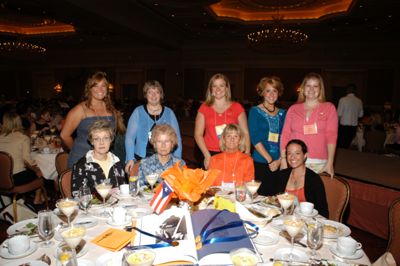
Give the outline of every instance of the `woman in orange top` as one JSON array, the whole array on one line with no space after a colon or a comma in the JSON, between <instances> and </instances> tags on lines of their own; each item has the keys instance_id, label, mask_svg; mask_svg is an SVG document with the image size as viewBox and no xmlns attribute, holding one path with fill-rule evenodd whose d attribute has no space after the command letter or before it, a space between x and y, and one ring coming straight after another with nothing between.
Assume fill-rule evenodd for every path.
<instances>
[{"instance_id":1,"label":"woman in orange top","mask_svg":"<svg viewBox=\"0 0 400 266\"><path fill-rule=\"evenodd\" d=\"M221 186L226 189L233 189L236 182L247 182L254 179L254 167L253 160L248 154L242 153L246 150L245 139L243 133L237 124L228 124L223 131L220 140L220 148L222 153L212 156L210 160L209 169L218 169L221 171L214 183L215 186Z\"/></svg>"}]
</instances>

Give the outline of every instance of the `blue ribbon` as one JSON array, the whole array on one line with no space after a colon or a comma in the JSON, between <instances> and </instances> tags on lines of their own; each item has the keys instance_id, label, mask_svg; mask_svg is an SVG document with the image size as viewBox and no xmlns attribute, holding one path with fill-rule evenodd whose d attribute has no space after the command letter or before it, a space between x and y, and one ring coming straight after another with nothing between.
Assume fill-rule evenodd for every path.
<instances>
[{"instance_id":1,"label":"blue ribbon","mask_svg":"<svg viewBox=\"0 0 400 266\"><path fill-rule=\"evenodd\" d=\"M158 236L142 230L136 227L132 227L131 229L135 230L143 234L157 239L166 243L160 243L152 244L137 246L128 246L125 248L132 250L139 249L142 247L158 248L163 247L171 246L175 246L179 245L179 242L177 241L172 240L159 236Z\"/></svg>"}]
</instances>

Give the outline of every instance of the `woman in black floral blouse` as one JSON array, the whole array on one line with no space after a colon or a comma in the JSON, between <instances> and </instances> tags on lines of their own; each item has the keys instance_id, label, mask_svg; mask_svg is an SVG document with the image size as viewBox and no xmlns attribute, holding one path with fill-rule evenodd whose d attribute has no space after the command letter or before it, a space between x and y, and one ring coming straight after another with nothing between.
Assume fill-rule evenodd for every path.
<instances>
[{"instance_id":1,"label":"woman in black floral blouse","mask_svg":"<svg viewBox=\"0 0 400 266\"><path fill-rule=\"evenodd\" d=\"M87 185L95 192L95 185L105 179L109 179L113 187L117 187L121 184L126 183L124 168L124 164L119 159L119 158L109 151L112 142L113 142L115 134L110 122L106 120L97 120L90 125L88 132L88 139L94 149L87 152L85 156L80 159L73 167L72 180L72 193L74 196L78 194L79 188L85 179L87 180Z\"/></svg>"}]
</instances>

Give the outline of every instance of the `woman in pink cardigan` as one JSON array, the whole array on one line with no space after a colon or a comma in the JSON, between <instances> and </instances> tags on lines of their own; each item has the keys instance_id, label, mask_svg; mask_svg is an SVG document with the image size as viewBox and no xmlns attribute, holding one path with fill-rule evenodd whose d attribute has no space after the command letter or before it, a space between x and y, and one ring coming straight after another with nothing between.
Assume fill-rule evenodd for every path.
<instances>
[{"instance_id":1,"label":"woman in pink cardigan","mask_svg":"<svg viewBox=\"0 0 400 266\"><path fill-rule=\"evenodd\" d=\"M292 139L300 139L304 141L308 148L308 157L305 165L317 173L325 172L332 176L334 175L333 163L335 154L338 128L338 118L335 106L331 103L325 101L325 90L323 80L319 74L314 73L310 73L305 76L302 82L298 98L298 102L290 107L287 113L281 138L281 169L287 168L286 153L285 148L288 142Z\"/></svg>"}]
</instances>

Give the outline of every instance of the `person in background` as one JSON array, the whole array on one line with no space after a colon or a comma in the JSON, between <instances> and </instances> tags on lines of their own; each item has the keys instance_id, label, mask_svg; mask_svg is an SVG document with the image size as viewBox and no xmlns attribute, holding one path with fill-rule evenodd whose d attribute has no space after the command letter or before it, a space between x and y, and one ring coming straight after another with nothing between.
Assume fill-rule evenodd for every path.
<instances>
[{"instance_id":1,"label":"person in background","mask_svg":"<svg viewBox=\"0 0 400 266\"><path fill-rule=\"evenodd\" d=\"M72 108L67 115L64 125L60 134L60 136L66 148L70 149L68 160L68 167L70 168L91 149L90 145L87 141L88 137L88 126L97 120L110 120L113 128L115 128L115 114L116 112L108 92L108 82L106 78L106 73L98 71L91 75L86 82L84 93L84 101ZM74 140L72 136L76 129L76 137Z\"/></svg>"},{"instance_id":2,"label":"person in background","mask_svg":"<svg viewBox=\"0 0 400 266\"><path fill-rule=\"evenodd\" d=\"M210 160L209 169L218 169L220 172L213 185L217 186L221 186L225 189L230 190L234 190L235 183L242 183L254 180L254 168L253 159L247 154L243 153L246 149L246 145L244 139L244 135L240 127L235 124L228 124L224 129L221 137L219 141L220 145L221 153L213 155Z\"/></svg>"},{"instance_id":3,"label":"person in background","mask_svg":"<svg viewBox=\"0 0 400 266\"><path fill-rule=\"evenodd\" d=\"M310 169L306 167L305 163L308 159L307 145L303 141L296 139L292 139L287 144L285 148L286 156L289 167L283 170L273 173L273 189L270 194L262 194L266 190L265 186L268 185L262 182L258 193L265 195L274 195L285 192L295 195L300 203L305 201L313 203L319 214L325 217L329 217L329 213L324 184L320 176ZM267 190L271 190L268 187Z\"/></svg>"},{"instance_id":4,"label":"person in background","mask_svg":"<svg viewBox=\"0 0 400 266\"><path fill-rule=\"evenodd\" d=\"M271 172L278 170L280 166L280 140L283 126L286 114L285 110L276 107L276 102L283 92L284 88L280 78L272 76L273 77L265 77L261 79L257 87L257 92L262 98L262 103L251 108L249 114L249 130L252 144L255 148L252 155L254 162L255 174L263 183L268 184L270 180L270 176ZM266 185L265 188L271 188L271 185Z\"/></svg>"},{"instance_id":5,"label":"person in background","mask_svg":"<svg viewBox=\"0 0 400 266\"><path fill-rule=\"evenodd\" d=\"M204 157L204 165L205 169L208 169L211 156L220 152L219 140L222 133L227 124L235 123L239 125L243 134L244 139L246 146L246 153L250 155L250 141L247 123L247 119L245 111L240 104L231 100L231 94L230 83L228 79L225 75L219 73L212 76L209 82L206 94L206 99L199 109L196 117L194 134L195 140Z\"/></svg>"},{"instance_id":6,"label":"person in background","mask_svg":"<svg viewBox=\"0 0 400 266\"><path fill-rule=\"evenodd\" d=\"M139 172L138 174L140 186L146 185L146 175L155 173L160 174L168 168L173 166L176 162L180 161L181 166L185 165L185 161L180 158L174 156L172 152L178 143L178 138L176 132L174 128L168 124L159 124L154 127L152 131L150 142L153 146L156 153L152 155L141 160L139 166ZM159 176L158 183L161 179Z\"/></svg>"},{"instance_id":7,"label":"person in background","mask_svg":"<svg viewBox=\"0 0 400 266\"><path fill-rule=\"evenodd\" d=\"M126 128L124 122L123 113L117 110L116 115L116 133L114 142L112 150L115 155L123 162L125 162L126 155L125 142L125 138Z\"/></svg>"},{"instance_id":8,"label":"person in background","mask_svg":"<svg viewBox=\"0 0 400 266\"><path fill-rule=\"evenodd\" d=\"M30 157L31 146L30 145L30 139L24 132L21 119L19 115L12 111L4 113L2 126L0 134L0 150L9 153L13 160L13 180L15 185L18 186L23 185L40 178L32 169L34 169L36 164ZM35 191L34 204L40 204L44 202L44 198L40 189Z\"/></svg>"},{"instance_id":9,"label":"person in background","mask_svg":"<svg viewBox=\"0 0 400 266\"><path fill-rule=\"evenodd\" d=\"M52 119L52 117L48 108L43 108L40 112L39 118L33 123L31 128L31 132L35 131L39 131L45 134L48 134L51 126L50 123Z\"/></svg>"},{"instance_id":10,"label":"person in background","mask_svg":"<svg viewBox=\"0 0 400 266\"><path fill-rule=\"evenodd\" d=\"M301 85L297 103L291 106L287 113L281 137L281 157L284 159L286 155L285 148L288 142L292 139L299 139L305 142L308 148L308 157L306 165L317 173L327 172L332 178L334 174L334 169L333 165L334 161L336 146L338 126L338 116L335 107L332 103L325 101L325 89L322 77L316 73L310 73L305 76ZM286 160L281 160L281 169L284 169L288 166Z\"/></svg>"},{"instance_id":11,"label":"person in background","mask_svg":"<svg viewBox=\"0 0 400 266\"><path fill-rule=\"evenodd\" d=\"M143 158L148 157L155 153L154 148L150 141L151 140L152 130L157 124L166 123L173 127L177 136L177 143L176 148L173 152L174 156L178 158L182 158L182 144L179 126L178 122L174 113L170 108L163 106L161 102L164 98L164 92L160 83L155 80L150 80L145 83L143 89L143 93L148 103L140 106L135 109L129 119L125 137L126 157L126 164L125 169L128 174L133 166L136 160L140 160Z\"/></svg>"},{"instance_id":12,"label":"person in background","mask_svg":"<svg viewBox=\"0 0 400 266\"><path fill-rule=\"evenodd\" d=\"M119 159L119 158L109 151L115 136L113 128L110 121L106 120L96 120L88 127L88 139L93 148L86 153L73 167L72 174L71 190L73 195L77 195L80 187L85 179L87 180L87 185L92 189L90 190L95 191L95 185L108 178L113 187L119 187L120 184L126 183L124 168L124 164Z\"/></svg>"},{"instance_id":13,"label":"person in background","mask_svg":"<svg viewBox=\"0 0 400 266\"><path fill-rule=\"evenodd\" d=\"M337 112L339 117L338 146L338 147L348 149L352 141L356 134L359 119L363 117L363 106L362 102L359 98L355 96L355 84L349 84L346 91L347 95L343 97L339 100Z\"/></svg>"}]
</instances>

